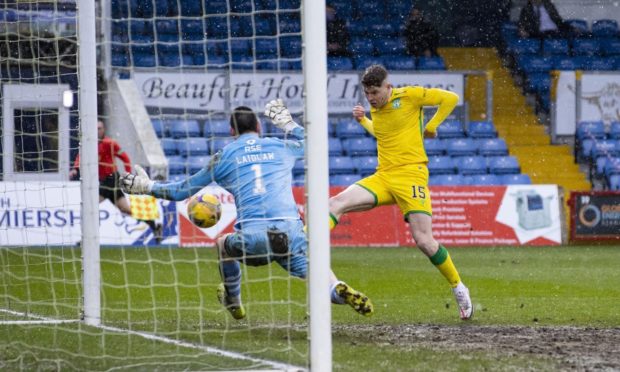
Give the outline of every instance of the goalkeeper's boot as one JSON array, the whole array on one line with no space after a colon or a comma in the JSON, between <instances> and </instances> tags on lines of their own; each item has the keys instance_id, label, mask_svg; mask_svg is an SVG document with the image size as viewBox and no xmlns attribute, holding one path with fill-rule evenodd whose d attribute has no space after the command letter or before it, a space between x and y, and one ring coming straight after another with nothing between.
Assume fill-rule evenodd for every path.
<instances>
[{"instance_id":1,"label":"goalkeeper's boot","mask_svg":"<svg viewBox=\"0 0 620 372\"><path fill-rule=\"evenodd\" d=\"M362 315L367 316L371 316L374 312L374 308L372 303L368 297L362 293L354 289L344 282L341 282L336 285L335 290L338 295L343 298L345 303L349 305L357 312Z\"/></svg>"},{"instance_id":2,"label":"goalkeeper's boot","mask_svg":"<svg viewBox=\"0 0 620 372\"><path fill-rule=\"evenodd\" d=\"M468 288L461 282L454 288L452 290L459 308L460 316L461 320L468 320L472 318L474 312L474 308L471 301Z\"/></svg>"},{"instance_id":3,"label":"goalkeeper's boot","mask_svg":"<svg viewBox=\"0 0 620 372\"><path fill-rule=\"evenodd\" d=\"M223 283L220 283L217 289L217 296L220 303L229 311L233 318L239 320L245 318L246 314L245 308L244 308L239 299L234 300L234 299L231 300L227 295L225 287Z\"/></svg>"}]
</instances>

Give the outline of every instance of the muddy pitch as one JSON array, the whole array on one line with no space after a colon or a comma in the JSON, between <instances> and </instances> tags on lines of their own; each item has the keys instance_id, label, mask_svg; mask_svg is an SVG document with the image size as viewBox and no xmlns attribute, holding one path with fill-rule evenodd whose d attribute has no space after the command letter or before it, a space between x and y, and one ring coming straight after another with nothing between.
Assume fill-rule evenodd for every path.
<instances>
[{"instance_id":1,"label":"muddy pitch","mask_svg":"<svg viewBox=\"0 0 620 372\"><path fill-rule=\"evenodd\" d=\"M417 346L427 348L478 351L502 355L537 356L556 359L561 370L614 371L620 371L620 328L600 328L554 327L492 326L464 325L458 326L416 325L400 325L334 326L334 332L352 335L358 339L367 339L369 343L385 343L413 347Z\"/></svg>"}]
</instances>

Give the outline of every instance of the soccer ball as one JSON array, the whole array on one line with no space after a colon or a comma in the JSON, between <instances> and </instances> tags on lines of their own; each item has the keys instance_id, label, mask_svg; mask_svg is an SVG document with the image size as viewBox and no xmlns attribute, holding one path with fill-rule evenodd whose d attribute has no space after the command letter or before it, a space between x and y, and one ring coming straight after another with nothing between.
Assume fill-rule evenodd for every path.
<instances>
[{"instance_id":1,"label":"soccer ball","mask_svg":"<svg viewBox=\"0 0 620 372\"><path fill-rule=\"evenodd\" d=\"M193 196L190 200L187 207L188 218L197 226L201 228L209 228L215 225L219 220L221 216L221 205L218 199L213 195L205 193L203 194L198 194Z\"/></svg>"}]
</instances>

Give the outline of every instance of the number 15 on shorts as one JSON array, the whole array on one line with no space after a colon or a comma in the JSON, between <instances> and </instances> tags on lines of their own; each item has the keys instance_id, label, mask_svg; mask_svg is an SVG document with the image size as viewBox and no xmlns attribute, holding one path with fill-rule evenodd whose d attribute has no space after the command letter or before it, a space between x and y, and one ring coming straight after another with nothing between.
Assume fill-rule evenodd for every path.
<instances>
[{"instance_id":1,"label":"number 15 on shorts","mask_svg":"<svg viewBox=\"0 0 620 372\"><path fill-rule=\"evenodd\" d=\"M425 186L414 186L416 185L412 186L412 198L415 199L426 199L426 190Z\"/></svg>"}]
</instances>

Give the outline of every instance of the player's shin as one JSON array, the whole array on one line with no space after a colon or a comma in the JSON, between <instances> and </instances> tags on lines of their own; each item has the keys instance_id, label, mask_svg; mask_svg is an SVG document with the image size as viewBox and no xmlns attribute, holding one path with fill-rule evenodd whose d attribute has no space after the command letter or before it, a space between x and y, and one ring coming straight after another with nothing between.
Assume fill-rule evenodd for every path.
<instances>
[{"instance_id":1,"label":"player's shin","mask_svg":"<svg viewBox=\"0 0 620 372\"><path fill-rule=\"evenodd\" d=\"M228 298L228 301L240 303L241 283L241 275L240 264L235 260L227 258L222 258L224 259L220 259L220 274L224 285L226 290L226 294Z\"/></svg>"},{"instance_id":2,"label":"player's shin","mask_svg":"<svg viewBox=\"0 0 620 372\"><path fill-rule=\"evenodd\" d=\"M452 288L455 288L461 281L459 274L454 265L452 261L448 251L443 245L439 244L439 248L435 254L430 258L430 260L447 280Z\"/></svg>"}]
</instances>

